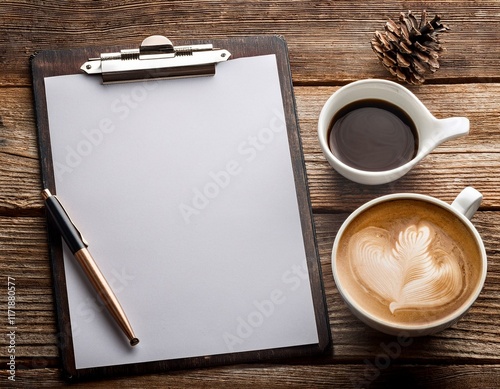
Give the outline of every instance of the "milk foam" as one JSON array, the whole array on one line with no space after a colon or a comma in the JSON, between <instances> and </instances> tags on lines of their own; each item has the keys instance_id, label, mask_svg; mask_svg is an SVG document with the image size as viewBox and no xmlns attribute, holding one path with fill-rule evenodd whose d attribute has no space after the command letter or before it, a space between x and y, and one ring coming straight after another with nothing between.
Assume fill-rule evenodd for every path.
<instances>
[{"instance_id":1,"label":"milk foam","mask_svg":"<svg viewBox=\"0 0 500 389\"><path fill-rule=\"evenodd\" d=\"M352 236L349 242L348 250L351 269L356 279L370 294L375 295L393 313L399 310L413 310L425 308L440 308L459 298L465 289L466 280L463 254L459 247L436 226L430 223L421 221L416 224L409 224L395 227L391 230L375 227L366 227Z\"/></svg>"}]
</instances>

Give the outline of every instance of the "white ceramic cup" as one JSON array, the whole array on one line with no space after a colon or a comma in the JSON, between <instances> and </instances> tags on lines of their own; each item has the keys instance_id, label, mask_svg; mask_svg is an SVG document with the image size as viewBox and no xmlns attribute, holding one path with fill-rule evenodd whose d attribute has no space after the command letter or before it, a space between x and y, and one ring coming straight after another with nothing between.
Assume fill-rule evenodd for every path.
<instances>
[{"instance_id":1,"label":"white ceramic cup","mask_svg":"<svg viewBox=\"0 0 500 389\"><path fill-rule=\"evenodd\" d=\"M358 183L372 185L388 183L403 176L423 158L443 142L467 134L469 130L469 120L464 117L455 117L443 119L436 119L417 97L406 88L401 85L391 81L375 79L367 79L350 83L336 91L325 103L320 113L318 125L318 138L323 153L330 164L334 169L347 178ZM353 102L366 99L374 99L386 101L398 107L408 114L414 123L418 134L418 147L417 152L413 159L403 165L393 169L384 171L366 171L354 168L344 163L336 157L329 147L328 136L333 117L343 107Z\"/></svg>"},{"instance_id":2,"label":"white ceramic cup","mask_svg":"<svg viewBox=\"0 0 500 389\"><path fill-rule=\"evenodd\" d=\"M344 222L338 232L334 242L331 259L334 280L341 296L353 314L366 324L382 332L393 335L418 336L433 334L451 326L455 323L466 313L477 298L481 291L485 281L487 269L487 257L483 241L470 220L478 208L482 200L482 194L471 187L467 187L458 195L451 205L433 197L425 195L408 193L392 194L380 197L366 203L353 212ZM346 229L361 213L378 204L396 199L413 199L420 200L434 204L449 212L461 221L475 241L481 253L481 265L478 278L470 293L466 296L463 303L451 313L439 319L417 324L401 324L389 323L360 306L359 295L357 301L347 282L343 283L339 273L339 267L337 263L337 253L339 249L339 243Z\"/></svg>"}]
</instances>

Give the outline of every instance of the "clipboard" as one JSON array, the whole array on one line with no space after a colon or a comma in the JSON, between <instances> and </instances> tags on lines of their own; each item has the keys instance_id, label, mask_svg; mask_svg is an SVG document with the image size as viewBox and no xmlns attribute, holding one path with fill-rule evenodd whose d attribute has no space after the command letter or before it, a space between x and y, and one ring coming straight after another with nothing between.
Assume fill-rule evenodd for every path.
<instances>
[{"instance_id":1,"label":"clipboard","mask_svg":"<svg viewBox=\"0 0 500 389\"><path fill-rule=\"evenodd\" d=\"M205 350L194 355L93 366L78 367L75 336L76 329L72 327L68 289L72 281L67 279L68 264L64 258L64 245L52 222L48 219L49 245L59 330L58 338L64 373L67 379L72 380L113 375L140 374L182 369L308 356L323 352L331 346L330 327L322 281L321 268L316 242L304 160L302 152L286 43L280 36L256 36L251 37L181 42L182 46L168 46L169 41L161 40L143 46L153 51L144 54L152 55L170 53L176 50L190 50L194 46L199 46L201 51L212 51L213 47L222 48L222 53L230 53L230 59L209 59L207 67L201 63L187 70L185 66L173 66L174 69L158 72L158 66L138 72L127 72L122 69L106 80L103 69L99 69L98 75L85 75L88 79L102 77L105 82L139 81L145 77L151 80L206 75L218 76L218 61L230 62L239 59L267 56L275 57L283 110L291 171L304 253L303 258L306 268L306 279L300 286L309 290L314 321L316 341L285 346L276 346L239 350L239 342L248 341L245 337L251 331L250 341L258 338L257 331L279 316L278 310L280 302L293 300L292 286L299 285L304 272L300 273L292 262L277 273L282 279L271 285L281 285L281 289L267 287L263 294L268 298L253 299L252 309L247 308L244 314L234 313L232 327L237 332L229 333L234 338L225 338L228 349L211 353L209 341ZM93 47L84 49L42 51L32 57L31 63L43 186L58 194L56 183L57 166L53 159L54 151L50 131L51 127L45 79L53 77L82 74L81 68L87 66L89 59L94 59L102 53L117 53L137 60L142 51L124 52L122 47ZM132 322L141 319L127 312ZM159 88L166 88L165 93L169 93L168 81ZM210 171L212 179L216 180L217 171ZM104 312L97 311L93 316L105 316ZM278 282L287 282L289 289ZM290 292L290 297L278 292ZM275 302L274 306L266 305L269 301ZM297 338L302 340L299 327ZM236 350L231 350L232 345L238 346ZM195 187L195 193L203 193ZM113 326L105 320L104 325ZM219 192L223 185L219 182ZM228 331L220 333L228 336ZM134 82L126 84L133 87ZM224 247L214 249L223 251ZM207 192L204 197L208 200Z\"/></svg>"}]
</instances>

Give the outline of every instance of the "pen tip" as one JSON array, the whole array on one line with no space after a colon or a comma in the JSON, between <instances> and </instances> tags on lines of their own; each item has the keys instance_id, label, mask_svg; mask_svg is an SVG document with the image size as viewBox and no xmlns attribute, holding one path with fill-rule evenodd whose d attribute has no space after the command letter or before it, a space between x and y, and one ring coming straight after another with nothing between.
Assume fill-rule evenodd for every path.
<instances>
[{"instance_id":1,"label":"pen tip","mask_svg":"<svg viewBox=\"0 0 500 389\"><path fill-rule=\"evenodd\" d=\"M135 346L139 343L139 339L135 337L130 340L130 344L131 346Z\"/></svg>"}]
</instances>

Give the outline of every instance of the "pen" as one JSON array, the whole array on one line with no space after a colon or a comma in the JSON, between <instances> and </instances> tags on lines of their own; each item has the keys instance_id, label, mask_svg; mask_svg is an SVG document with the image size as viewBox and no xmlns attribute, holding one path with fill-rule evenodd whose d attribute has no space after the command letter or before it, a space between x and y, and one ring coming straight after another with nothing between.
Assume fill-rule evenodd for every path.
<instances>
[{"instance_id":1,"label":"pen","mask_svg":"<svg viewBox=\"0 0 500 389\"><path fill-rule=\"evenodd\" d=\"M91 283L107 308L122 330L129 339L131 346L138 345L139 340L135 335L129 322L122 308L108 283L99 269L97 265L87 249L87 244L78 230L59 201L48 189L43 189L42 194L48 211L63 238L76 259L79 263L89 279Z\"/></svg>"}]
</instances>

